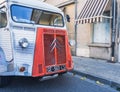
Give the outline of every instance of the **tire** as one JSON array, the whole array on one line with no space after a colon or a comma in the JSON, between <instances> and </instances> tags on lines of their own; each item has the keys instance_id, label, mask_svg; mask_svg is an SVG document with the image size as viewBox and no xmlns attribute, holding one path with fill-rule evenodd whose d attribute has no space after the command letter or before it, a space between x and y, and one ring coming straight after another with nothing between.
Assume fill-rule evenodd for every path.
<instances>
[{"instance_id":1,"label":"tire","mask_svg":"<svg viewBox=\"0 0 120 92\"><path fill-rule=\"evenodd\" d=\"M4 87L8 85L11 81L11 78L9 77L4 76L0 76L0 87Z\"/></svg>"}]
</instances>

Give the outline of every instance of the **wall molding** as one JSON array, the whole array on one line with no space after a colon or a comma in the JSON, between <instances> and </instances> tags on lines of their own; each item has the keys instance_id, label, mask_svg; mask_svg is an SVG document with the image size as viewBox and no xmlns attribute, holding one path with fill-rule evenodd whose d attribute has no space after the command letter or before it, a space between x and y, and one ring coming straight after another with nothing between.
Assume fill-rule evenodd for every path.
<instances>
[{"instance_id":1,"label":"wall molding","mask_svg":"<svg viewBox=\"0 0 120 92\"><path fill-rule=\"evenodd\" d=\"M72 4L73 4L77 1L75 0L69 0L67 1L66 1L57 5L55 5L59 8Z\"/></svg>"}]
</instances>

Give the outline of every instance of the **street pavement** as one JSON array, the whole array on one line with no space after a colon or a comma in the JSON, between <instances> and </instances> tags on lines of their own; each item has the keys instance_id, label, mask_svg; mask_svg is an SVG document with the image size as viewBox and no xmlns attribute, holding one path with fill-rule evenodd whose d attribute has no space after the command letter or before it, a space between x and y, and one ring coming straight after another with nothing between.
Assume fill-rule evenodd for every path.
<instances>
[{"instance_id":1,"label":"street pavement","mask_svg":"<svg viewBox=\"0 0 120 92\"><path fill-rule=\"evenodd\" d=\"M102 84L98 84L95 82L90 80L77 75L73 75L72 73L68 73L66 74L65 74L56 78L48 80L43 81L39 81L38 78L34 79L32 78L18 77L14 78L13 82L6 87L2 88L0 88L0 92L118 92L114 89L109 87L109 86Z\"/></svg>"},{"instance_id":2,"label":"street pavement","mask_svg":"<svg viewBox=\"0 0 120 92\"><path fill-rule=\"evenodd\" d=\"M111 63L106 60L95 59L91 58L79 57L73 56L74 66L74 68L72 72L75 73L80 74L78 75L84 76L88 78L96 81L101 82L105 84L109 85L113 87L120 88L120 71L119 73L120 69L120 63Z\"/></svg>"}]
</instances>

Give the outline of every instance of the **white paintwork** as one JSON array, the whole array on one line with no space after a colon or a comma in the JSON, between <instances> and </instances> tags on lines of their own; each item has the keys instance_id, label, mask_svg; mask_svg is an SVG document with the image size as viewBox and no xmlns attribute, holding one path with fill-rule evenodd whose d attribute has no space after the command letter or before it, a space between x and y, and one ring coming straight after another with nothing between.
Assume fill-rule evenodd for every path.
<instances>
[{"instance_id":1,"label":"white paintwork","mask_svg":"<svg viewBox=\"0 0 120 92\"><path fill-rule=\"evenodd\" d=\"M18 67L22 65L23 64L28 64L29 66L29 74L32 74L32 68L34 56L35 42L36 34L35 30L33 31L21 30L15 29L11 29L13 30L13 34L14 38L13 36L14 42L13 41L14 45L14 62L17 66ZM29 44L28 48L22 49L19 44L19 40L23 38L26 38L28 40Z\"/></svg>"},{"instance_id":2,"label":"white paintwork","mask_svg":"<svg viewBox=\"0 0 120 92\"><path fill-rule=\"evenodd\" d=\"M6 62L3 51L2 52L2 48L0 48L0 73L6 72L7 71L7 67Z\"/></svg>"},{"instance_id":3,"label":"white paintwork","mask_svg":"<svg viewBox=\"0 0 120 92\"><path fill-rule=\"evenodd\" d=\"M2 71L4 70L4 73L0 72L0 76L3 75L13 75L28 76L32 76L32 72L34 56L35 44L37 28L40 27L49 28L53 28L66 29L66 25L63 27L46 26L33 24L18 23L14 22L11 18L11 16L8 16L8 25L9 23L11 24L6 27L10 30L6 31L3 30L7 28L3 28L1 32L0 33L0 45L4 48L2 48L5 54L5 59L9 60L13 59L13 61L11 63L14 67L13 71L8 72L9 68L8 68L6 72L6 68L5 65ZM21 5L29 7L31 7L43 10L59 13L63 15L63 12L59 9L55 7L42 2L38 0L0 0L0 3L5 2L10 6L6 6L9 7L10 7L13 4ZM30 45L29 47L23 50L19 45L19 43L18 43L21 38L27 38L28 42L29 40ZM28 73L24 73L19 72L19 68L23 65L28 65ZM8 13L11 14L10 12L10 8L8 8ZM32 29L34 30L25 29L28 28ZM6 67L8 63L9 62L7 62ZM9 43L6 43L7 42Z\"/></svg>"},{"instance_id":4,"label":"white paintwork","mask_svg":"<svg viewBox=\"0 0 120 92\"><path fill-rule=\"evenodd\" d=\"M0 4L4 2L6 0L0 0Z\"/></svg>"},{"instance_id":5,"label":"white paintwork","mask_svg":"<svg viewBox=\"0 0 120 92\"><path fill-rule=\"evenodd\" d=\"M5 1L12 2L14 3L26 5L30 7L37 7L35 8L39 7L38 8L50 11L59 12L63 12L58 8L43 2L39 0L1 0L3 1L0 0L0 4L1 3Z\"/></svg>"},{"instance_id":6,"label":"white paintwork","mask_svg":"<svg viewBox=\"0 0 120 92\"><path fill-rule=\"evenodd\" d=\"M5 29L1 30L0 35L0 46L4 51L5 56L6 60L7 61L11 61L13 57L12 56L12 52L11 39L10 35L11 37L11 35L9 31L5 31L3 30Z\"/></svg>"},{"instance_id":7,"label":"white paintwork","mask_svg":"<svg viewBox=\"0 0 120 92\"><path fill-rule=\"evenodd\" d=\"M0 65L0 73L7 72L7 66L5 65Z\"/></svg>"}]
</instances>

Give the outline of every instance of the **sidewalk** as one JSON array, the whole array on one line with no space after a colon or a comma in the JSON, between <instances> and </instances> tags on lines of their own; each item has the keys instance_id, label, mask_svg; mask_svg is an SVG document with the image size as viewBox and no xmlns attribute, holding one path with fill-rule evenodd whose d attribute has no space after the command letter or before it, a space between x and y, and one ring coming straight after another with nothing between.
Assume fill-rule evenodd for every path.
<instances>
[{"instance_id":1,"label":"sidewalk","mask_svg":"<svg viewBox=\"0 0 120 92\"><path fill-rule=\"evenodd\" d=\"M114 87L119 87L120 89L120 63L110 63L106 61L108 60L102 60L89 58L79 57L73 56L74 68L72 72L76 74L79 74L80 75L96 81L99 81L103 83Z\"/></svg>"}]
</instances>

